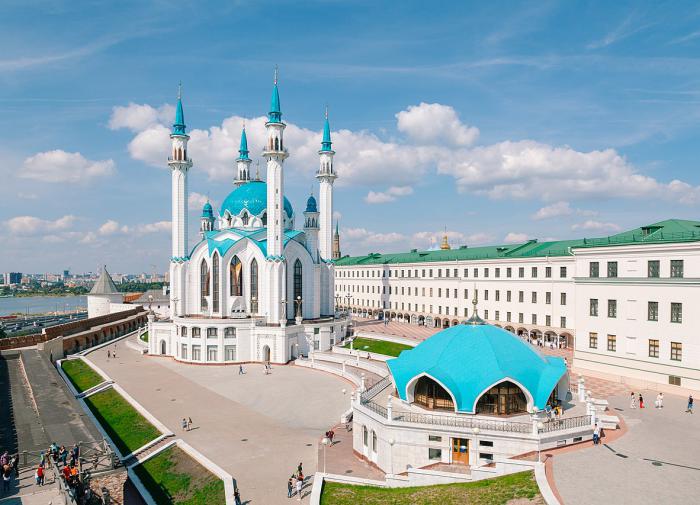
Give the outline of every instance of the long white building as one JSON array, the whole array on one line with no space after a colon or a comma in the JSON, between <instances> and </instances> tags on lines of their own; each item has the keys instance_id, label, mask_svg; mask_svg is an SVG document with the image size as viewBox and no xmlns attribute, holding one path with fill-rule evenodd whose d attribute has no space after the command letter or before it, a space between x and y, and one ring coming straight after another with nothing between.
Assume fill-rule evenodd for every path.
<instances>
[{"instance_id":1,"label":"long white building","mask_svg":"<svg viewBox=\"0 0 700 505\"><path fill-rule=\"evenodd\" d=\"M470 316L470 305L475 289L478 295L480 315L490 323L519 334L525 334L574 348L574 368L639 387L646 386L667 390L700 390L700 346L696 331L700 317L692 308L700 300L700 222L672 219L603 238L540 242L533 240L518 244L423 251L341 258L336 263L336 304L362 317L383 318L427 326L446 327L461 323Z\"/></svg>"}]
</instances>

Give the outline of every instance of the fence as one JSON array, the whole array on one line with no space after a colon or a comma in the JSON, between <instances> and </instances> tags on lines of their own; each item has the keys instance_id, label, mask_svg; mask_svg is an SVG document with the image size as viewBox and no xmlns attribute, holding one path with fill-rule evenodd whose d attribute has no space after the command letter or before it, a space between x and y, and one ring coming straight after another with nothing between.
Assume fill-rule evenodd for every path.
<instances>
[{"instance_id":1,"label":"fence","mask_svg":"<svg viewBox=\"0 0 700 505\"><path fill-rule=\"evenodd\" d=\"M375 397L382 391L388 387L392 384L391 379L387 376L377 382L361 394L361 403L367 403Z\"/></svg>"},{"instance_id":2,"label":"fence","mask_svg":"<svg viewBox=\"0 0 700 505\"><path fill-rule=\"evenodd\" d=\"M566 430L574 428L585 427L591 425L591 416L588 415L569 418L555 419L543 424L543 428L538 430L541 433L546 433Z\"/></svg>"},{"instance_id":3,"label":"fence","mask_svg":"<svg viewBox=\"0 0 700 505\"><path fill-rule=\"evenodd\" d=\"M483 419L481 419L470 416L424 414L413 412L398 412L392 416L394 421L442 426L465 428L478 428L482 430L505 432L526 433L532 433L532 425L528 423Z\"/></svg>"}]
</instances>

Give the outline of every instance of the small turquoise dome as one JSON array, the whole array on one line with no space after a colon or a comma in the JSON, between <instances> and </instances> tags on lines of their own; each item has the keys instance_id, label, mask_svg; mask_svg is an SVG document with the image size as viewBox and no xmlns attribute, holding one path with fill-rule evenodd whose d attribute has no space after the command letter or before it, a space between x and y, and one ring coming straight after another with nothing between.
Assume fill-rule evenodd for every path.
<instances>
[{"instance_id":1,"label":"small turquoise dome","mask_svg":"<svg viewBox=\"0 0 700 505\"><path fill-rule=\"evenodd\" d=\"M251 181L233 190L225 199L222 204L219 214L223 217L227 211L232 215L236 216L240 214L243 209L247 209L250 214L254 216L259 216L267 209L267 184L263 181ZM293 209L288 199L284 196L284 210L290 220L293 215Z\"/></svg>"},{"instance_id":2,"label":"small turquoise dome","mask_svg":"<svg viewBox=\"0 0 700 505\"><path fill-rule=\"evenodd\" d=\"M315 197L312 195L310 195L307 201L307 204L305 212L318 212L317 203Z\"/></svg>"},{"instance_id":3,"label":"small turquoise dome","mask_svg":"<svg viewBox=\"0 0 700 505\"><path fill-rule=\"evenodd\" d=\"M202 211L202 217L211 218L213 219L213 209L209 201L207 201L204 205Z\"/></svg>"},{"instance_id":4,"label":"small turquoise dome","mask_svg":"<svg viewBox=\"0 0 700 505\"><path fill-rule=\"evenodd\" d=\"M448 390L454 398L457 412L474 413L477 401L486 390L503 381L511 381L521 386L538 409L544 409L550 395L567 371L566 364L562 358L541 355L536 349L508 331L488 324L462 324L440 331L410 350L403 351L398 358L388 360L387 364L401 399L408 402L408 390L420 376L426 375L437 381Z\"/></svg>"}]
</instances>

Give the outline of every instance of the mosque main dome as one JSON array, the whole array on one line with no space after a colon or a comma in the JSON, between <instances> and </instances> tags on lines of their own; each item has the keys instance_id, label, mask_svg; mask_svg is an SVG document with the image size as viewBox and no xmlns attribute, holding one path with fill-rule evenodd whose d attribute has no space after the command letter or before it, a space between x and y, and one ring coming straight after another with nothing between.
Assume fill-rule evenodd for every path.
<instances>
[{"instance_id":1,"label":"mosque main dome","mask_svg":"<svg viewBox=\"0 0 700 505\"><path fill-rule=\"evenodd\" d=\"M259 216L266 211L267 205L267 182L254 180L246 183L233 190L225 199L221 205L220 216L225 218L227 213L232 216L239 216L245 208L251 216ZM293 213L293 209L288 199L284 196L284 210L288 219L292 219Z\"/></svg>"}]
</instances>

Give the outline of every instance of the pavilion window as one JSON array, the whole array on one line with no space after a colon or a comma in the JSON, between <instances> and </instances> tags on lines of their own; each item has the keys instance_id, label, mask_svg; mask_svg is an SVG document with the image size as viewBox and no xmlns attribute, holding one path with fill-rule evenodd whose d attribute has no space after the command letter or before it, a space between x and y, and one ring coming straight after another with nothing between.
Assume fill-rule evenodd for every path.
<instances>
[{"instance_id":1,"label":"pavilion window","mask_svg":"<svg viewBox=\"0 0 700 505\"><path fill-rule=\"evenodd\" d=\"M423 376L416 383L414 390L414 402L429 409L448 410L454 411L455 408L454 403L449 393L438 383L429 377Z\"/></svg>"},{"instance_id":2,"label":"pavilion window","mask_svg":"<svg viewBox=\"0 0 700 505\"><path fill-rule=\"evenodd\" d=\"M208 266L205 259L203 259L200 265L200 281L201 307L202 311L207 310L208 306L207 297L210 293L210 278Z\"/></svg>"},{"instance_id":3,"label":"pavilion window","mask_svg":"<svg viewBox=\"0 0 700 505\"><path fill-rule=\"evenodd\" d=\"M242 288L242 265L237 255L235 255L231 260L229 270L230 296L242 296L243 293Z\"/></svg>"},{"instance_id":4,"label":"pavilion window","mask_svg":"<svg viewBox=\"0 0 700 505\"><path fill-rule=\"evenodd\" d=\"M505 381L493 387L483 394L477 403L476 410L476 414L495 415L510 415L527 412L527 398L521 389L516 385L509 381Z\"/></svg>"},{"instance_id":5,"label":"pavilion window","mask_svg":"<svg viewBox=\"0 0 700 505\"><path fill-rule=\"evenodd\" d=\"M220 295L219 290L220 286L219 273L219 255L215 253L212 260L212 276L213 280L212 285L213 290L212 297L212 309L215 313L219 311L219 299Z\"/></svg>"},{"instance_id":6,"label":"pavilion window","mask_svg":"<svg viewBox=\"0 0 700 505\"><path fill-rule=\"evenodd\" d=\"M249 216L247 212L244 212L241 217L243 226L247 226L249 223Z\"/></svg>"},{"instance_id":7,"label":"pavilion window","mask_svg":"<svg viewBox=\"0 0 700 505\"><path fill-rule=\"evenodd\" d=\"M250 267L250 287L251 301L257 302L259 290L258 292L258 264L256 259L252 259Z\"/></svg>"}]
</instances>

